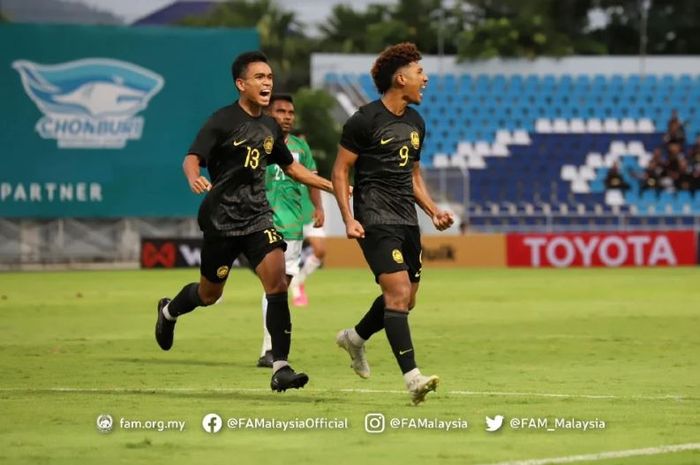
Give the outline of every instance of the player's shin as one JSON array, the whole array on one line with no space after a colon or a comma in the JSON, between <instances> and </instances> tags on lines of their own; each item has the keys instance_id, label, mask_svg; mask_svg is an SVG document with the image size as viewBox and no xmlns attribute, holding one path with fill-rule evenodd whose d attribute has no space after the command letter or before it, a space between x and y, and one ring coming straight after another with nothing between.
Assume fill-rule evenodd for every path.
<instances>
[{"instance_id":1,"label":"player's shin","mask_svg":"<svg viewBox=\"0 0 700 465\"><path fill-rule=\"evenodd\" d=\"M355 331L359 337L363 339L363 342L369 339L374 334L384 329L384 315L385 303L383 295L379 295L374 301L371 307L355 327Z\"/></svg>"},{"instance_id":2,"label":"player's shin","mask_svg":"<svg viewBox=\"0 0 700 465\"><path fill-rule=\"evenodd\" d=\"M190 283L181 290L164 309L164 313L166 317L171 316L167 319L174 319L181 315L191 312L198 306L203 306L204 304L199 295L198 291L199 287L199 283Z\"/></svg>"},{"instance_id":3,"label":"player's shin","mask_svg":"<svg viewBox=\"0 0 700 465\"><path fill-rule=\"evenodd\" d=\"M268 294L267 299L268 305L266 319L267 328L270 333L272 339L273 371L276 371L282 367L287 365L287 358L290 350L292 326L287 294L288 293Z\"/></svg>"},{"instance_id":4,"label":"player's shin","mask_svg":"<svg viewBox=\"0 0 700 465\"><path fill-rule=\"evenodd\" d=\"M408 313L394 310L386 308L384 312L384 319L385 331L393 352L401 369L404 374L416 368L415 355L412 343L408 321Z\"/></svg>"}]
</instances>

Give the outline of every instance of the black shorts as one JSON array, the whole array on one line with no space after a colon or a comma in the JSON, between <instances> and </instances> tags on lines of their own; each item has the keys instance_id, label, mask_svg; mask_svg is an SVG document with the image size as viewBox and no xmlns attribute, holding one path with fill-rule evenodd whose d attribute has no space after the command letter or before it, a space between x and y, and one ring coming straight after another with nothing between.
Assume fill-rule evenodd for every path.
<instances>
[{"instance_id":1,"label":"black shorts","mask_svg":"<svg viewBox=\"0 0 700 465\"><path fill-rule=\"evenodd\" d=\"M241 253L245 256L253 270L257 267L267 254L278 247L285 251L287 246L282 237L273 227L246 235L226 237L205 235L202 248L200 270L202 275L212 282L219 283L225 281L228 276L232 263Z\"/></svg>"},{"instance_id":2,"label":"black shorts","mask_svg":"<svg viewBox=\"0 0 700 465\"><path fill-rule=\"evenodd\" d=\"M410 281L416 283L420 281L422 267L421 254L420 232L418 226L400 225L372 225L365 228L365 238L358 241L366 260L375 276L377 281L380 274L404 271L408 271Z\"/></svg>"}]
</instances>

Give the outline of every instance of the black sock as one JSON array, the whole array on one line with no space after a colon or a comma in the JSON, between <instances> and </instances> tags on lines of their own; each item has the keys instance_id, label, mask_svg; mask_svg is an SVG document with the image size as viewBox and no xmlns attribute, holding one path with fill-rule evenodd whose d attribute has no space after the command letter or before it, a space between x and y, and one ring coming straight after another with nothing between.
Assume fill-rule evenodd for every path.
<instances>
[{"instance_id":1,"label":"black sock","mask_svg":"<svg viewBox=\"0 0 700 465\"><path fill-rule=\"evenodd\" d=\"M374 334L384 329L384 312L385 304L383 295L376 298L371 307L355 327L355 330L362 339L367 340Z\"/></svg>"},{"instance_id":2,"label":"black sock","mask_svg":"<svg viewBox=\"0 0 700 465\"><path fill-rule=\"evenodd\" d=\"M384 321L385 331L388 339L398 363L401 369L404 374L416 368L415 355L412 344L408 322L408 313L385 308L384 313Z\"/></svg>"},{"instance_id":3,"label":"black sock","mask_svg":"<svg viewBox=\"0 0 700 465\"><path fill-rule=\"evenodd\" d=\"M291 344L291 332L292 328L290 312L288 302L288 294L286 292L277 294L266 294L268 305L266 319L266 326L271 336L273 361L287 360Z\"/></svg>"},{"instance_id":4,"label":"black sock","mask_svg":"<svg viewBox=\"0 0 700 465\"><path fill-rule=\"evenodd\" d=\"M198 293L199 283L191 283L183 287L183 288L168 305L168 311L171 316L176 317L191 312L198 306L202 306L204 305Z\"/></svg>"}]
</instances>

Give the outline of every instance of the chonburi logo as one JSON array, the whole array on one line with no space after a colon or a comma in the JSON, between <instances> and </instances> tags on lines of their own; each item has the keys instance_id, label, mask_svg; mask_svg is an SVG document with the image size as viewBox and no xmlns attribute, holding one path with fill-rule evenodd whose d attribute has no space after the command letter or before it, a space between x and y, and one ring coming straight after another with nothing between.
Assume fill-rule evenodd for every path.
<instances>
[{"instance_id":1,"label":"chonburi logo","mask_svg":"<svg viewBox=\"0 0 700 465\"><path fill-rule=\"evenodd\" d=\"M137 140L141 138L144 124L143 118L134 115L147 108L148 103L163 87L164 79L156 73L128 62L102 58L89 58L53 65L45 65L23 60L14 61L11 66L20 74L24 90L45 116L38 121L35 128L43 139L56 139L59 148L123 148L128 140Z\"/></svg>"}]
</instances>

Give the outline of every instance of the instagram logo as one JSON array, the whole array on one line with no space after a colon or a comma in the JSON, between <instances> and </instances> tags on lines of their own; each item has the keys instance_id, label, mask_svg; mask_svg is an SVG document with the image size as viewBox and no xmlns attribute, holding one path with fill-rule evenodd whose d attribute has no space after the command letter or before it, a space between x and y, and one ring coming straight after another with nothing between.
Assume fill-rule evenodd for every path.
<instances>
[{"instance_id":1,"label":"instagram logo","mask_svg":"<svg viewBox=\"0 0 700 465\"><path fill-rule=\"evenodd\" d=\"M385 429L385 416L381 413L368 413L365 417L364 425L367 433L375 434L382 433Z\"/></svg>"}]
</instances>

